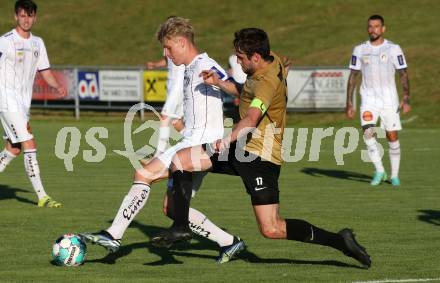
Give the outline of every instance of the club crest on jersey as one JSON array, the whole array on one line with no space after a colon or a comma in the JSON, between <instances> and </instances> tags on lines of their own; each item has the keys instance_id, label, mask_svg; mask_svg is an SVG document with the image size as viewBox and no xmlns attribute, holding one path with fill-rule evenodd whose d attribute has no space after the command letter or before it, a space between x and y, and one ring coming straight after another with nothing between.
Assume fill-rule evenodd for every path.
<instances>
[{"instance_id":1,"label":"club crest on jersey","mask_svg":"<svg viewBox=\"0 0 440 283\"><path fill-rule=\"evenodd\" d=\"M38 51L34 51L34 55L37 59L39 55L39 52Z\"/></svg>"},{"instance_id":2,"label":"club crest on jersey","mask_svg":"<svg viewBox=\"0 0 440 283\"><path fill-rule=\"evenodd\" d=\"M370 62L369 57L370 56L363 56L362 58L362 62L365 64L369 64L369 60Z\"/></svg>"},{"instance_id":3,"label":"club crest on jersey","mask_svg":"<svg viewBox=\"0 0 440 283\"><path fill-rule=\"evenodd\" d=\"M380 55L380 58L382 62L386 62L387 60L387 54L383 53Z\"/></svg>"},{"instance_id":4,"label":"club crest on jersey","mask_svg":"<svg viewBox=\"0 0 440 283\"><path fill-rule=\"evenodd\" d=\"M405 64L404 63L403 55L398 55L397 57L399 65L401 66Z\"/></svg>"},{"instance_id":5,"label":"club crest on jersey","mask_svg":"<svg viewBox=\"0 0 440 283\"><path fill-rule=\"evenodd\" d=\"M373 120L373 116L372 112L369 111L365 111L364 113L363 111L362 118L365 121L371 121Z\"/></svg>"},{"instance_id":6,"label":"club crest on jersey","mask_svg":"<svg viewBox=\"0 0 440 283\"><path fill-rule=\"evenodd\" d=\"M351 61L351 65L356 66L357 61L357 57L353 55L352 56Z\"/></svg>"}]
</instances>

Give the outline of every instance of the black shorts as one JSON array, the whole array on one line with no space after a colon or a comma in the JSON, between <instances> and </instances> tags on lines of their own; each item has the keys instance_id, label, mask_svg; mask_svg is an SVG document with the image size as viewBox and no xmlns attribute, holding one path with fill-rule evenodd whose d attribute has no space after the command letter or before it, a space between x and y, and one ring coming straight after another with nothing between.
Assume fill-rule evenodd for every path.
<instances>
[{"instance_id":1,"label":"black shorts","mask_svg":"<svg viewBox=\"0 0 440 283\"><path fill-rule=\"evenodd\" d=\"M281 166L268 161L262 160L260 157L243 150L236 150L236 143L232 143L229 149L229 151L221 154L213 153L211 145L207 144L202 145L203 149L210 155L210 159L212 163L212 172L215 173L240 176L246 188L247 192L251 197L251 201L253 205L279 204L279 199L278 178L279 178ZM246 162L238 160L237 157L241 160L240 156L252 161Z\"/></svg>"}]
</instances>

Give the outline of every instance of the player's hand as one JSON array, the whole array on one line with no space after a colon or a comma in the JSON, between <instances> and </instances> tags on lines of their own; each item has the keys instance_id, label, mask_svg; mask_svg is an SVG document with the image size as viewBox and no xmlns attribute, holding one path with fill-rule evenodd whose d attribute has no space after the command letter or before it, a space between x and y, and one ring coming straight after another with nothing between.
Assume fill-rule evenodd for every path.
<instances>
[{"instance_id":1,"label":"player's hand","mask_svg":"<svg viewBox=\"0 0 440 283\"><path fill-rule=\"evenodd\" d=\"M287 73L292 65L292 61L287 57L283 57L281 58L282 60L283 66L285 69Z\"/></svg>"},{"instance_id":2,"label":"player's hand","mask_svg":"<svg viewBox=\"0 0 440 283\"><path fill-rule=\"evenodd\" d=\"M411 107L409 103L402 101L400 105L400 108L403 114L405 114L411 111Z\"/></svg>"},{"instance_id":3,"label":"player's hand","mask_svg":"<svg viewBox=\"0 0 440 283\"><path fill-rule=\"evenodd\" d=\"M220 153L224 151L229 148L230 144L230 139L228 138L223 138L225 139L220 139L212 143L212 148L213 146L215 152Z\"/></svg>"},{"instance_id":4,"label":"player's hand","mask_svg":"<svg viewBox=\"0 0 440 283\"><path fill-rule=\"evenodd\" d=\"M57 91L61 97L63 97L67 96L67 91L65 87L61 86L57 88Z\"/></svg>"},{"instance_id":5,"label":"player's hand","mask_svg":"<svg viewBox=\"0 0 440 283\"><path fill-rule=\"evenodd\" d=\"M349 119L353 119L354 118L354 114L355 112L353 106L351 104L347 104L345 111L347 116Z\"/></svg>"},{"instance_id":6,"label":"player's hand","mask_svg":"<svg viewBox=\"0 0 440 283\"><path fill-rule=\"evenodd\" d=\"M215 71L211 70L203 70L199 75L199 77L202 77L204 81L205 84L213 85L218 87L220 79L218 75Z\"/></svg>"},{"instance_id":7,"label":"player's hand","mask_svg":"<svg viewBox=\"0 0 440 283\"><path fill-rule=\"evenodd\" d=\"M152 62L150 61L146 63L146 68L150 70L156 68L156 66L155 62Z\"/></svg>"},{"instance_id":8,"label":"player's hand","mask_svg":"<svg viewBox=\"0 0 440 283\"><path fill-rule=\"evenodd\" d=\"M185 126L182 119L173 119L171 122L172 125L175 129L177 131L180 133L181 132L184 130Z\"/></svg>"}]
</instances>

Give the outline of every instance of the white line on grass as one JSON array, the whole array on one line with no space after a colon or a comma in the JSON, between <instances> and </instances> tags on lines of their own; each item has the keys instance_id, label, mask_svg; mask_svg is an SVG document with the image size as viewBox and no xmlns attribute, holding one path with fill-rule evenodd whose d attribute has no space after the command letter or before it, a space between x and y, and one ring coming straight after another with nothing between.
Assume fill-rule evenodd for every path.
<instances>
[{"instance_id":1,"label":"white line on grass","mask_svg":"<svg viewBox=\"0 0 440 283\"><path fill-rule=\"evenodd\" d=\"M428 278L424 279L421 278L417 279L386 279L382 280L364 281L356 281L352 283L393 283L410 282L425 282L436 281L440 281L440 278Z\"/></svg>"}]
</instances>

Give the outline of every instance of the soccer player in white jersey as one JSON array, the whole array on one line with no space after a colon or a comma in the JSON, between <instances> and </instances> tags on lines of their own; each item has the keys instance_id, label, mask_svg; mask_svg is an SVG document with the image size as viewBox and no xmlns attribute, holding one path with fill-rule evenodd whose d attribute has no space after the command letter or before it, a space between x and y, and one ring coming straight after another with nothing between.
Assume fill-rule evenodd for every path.
<instances>
[{"instance_id":1,"label":"soccer player in white jersey","mask_svg":"<svg viewBox=\"0 0 440 283\"><path fill-rule=\"evenodd\" d=\"M361 125L364 131L364 140L367 146L369 156L375 167L375 173L370 185L376 186L387 179L387 175L384 169L380 152L375 138L374 127L380 117L382 129L384 128L389 145L389 154L391 166L391 176L390 181L393 186L400 186L400 180L398 175L401 155L398 131L402 129L399 112L407 113L411 110L409 99L409 81L405 57L399 45L387 40L383 36L385 30L384 19L379 15L373 15L368 20L368 28L369 40L355 47L349 66L351 70L347 90L347 98L346 113L349 118L354 118L353 97L357 76L362 72L362 83L360 88L361 102L360 111ZM395 81L395 70L398 71L403 91L403 96L400 104Z\"/></svg>"},{"instance_id":2,"label":"soccer player in white jersey","mask_svg":"<svg viewBox=\"0 0 440 283\"><path fill-rule=\"evenodd\" d=\"M200 75L203 70L215 70L225 81L227 77L225 71L212 59L205 53L200 53L194 43L194 32L189 20L178 17L172 17L162 24L157 34L158 38L165 50L165 55L172 60L175 65L179 66L183 64L185 66L183 84L183 117L184 125L182 141L146 163L142 164L144 168L136 171L133 184L123 201L112 224L108 229L95 233L82 233L81 236L86 240L100 245L106 248L111 252L117 251L121 244L121 238L131 222L144 206L148 198L152 183L168 177L168 171L173 157L180 149L211 142L223 137L223 113L220 89L206 84ZM217 260L218 263L223 263L228 261L245 247L244 242L238 238L227 233L216 226L200 212L194 209L190 209L189 224L193 232L216 242L220 245L220 255ZM174 210L173 203L182 203L169 199L174 197L174 193L170 192L164 200L164 212L173 219ZM153 237L152 242L157 246L161 246L162 242L156 242Z\"/></svg>"},{"instance_id":3,"label":"soccer player in white jersey","mask_svg":"<svg viewBox=\"0 0 440 283\"><path fill-rule=\"evenodd\" d=\"M39 37L32 35L31 30L36 20L37 5L32 0L18 0L15 4L15 12L16 28L0 37L0 119L5 132L6 143L5 148L0 154L0 172L3 172L8 164L23 151L24 155L24 163L27 174L38 197L38 206L56 208L62 205L47 195L41 181L39 165L36 158L37 148L29 122L29 114L32 97L34 78L37 70L49 85L57 90L61 96L65 96L66 90L57 81L51 72L46 50L43 40Z\"/></svg>"}]
</instances>

